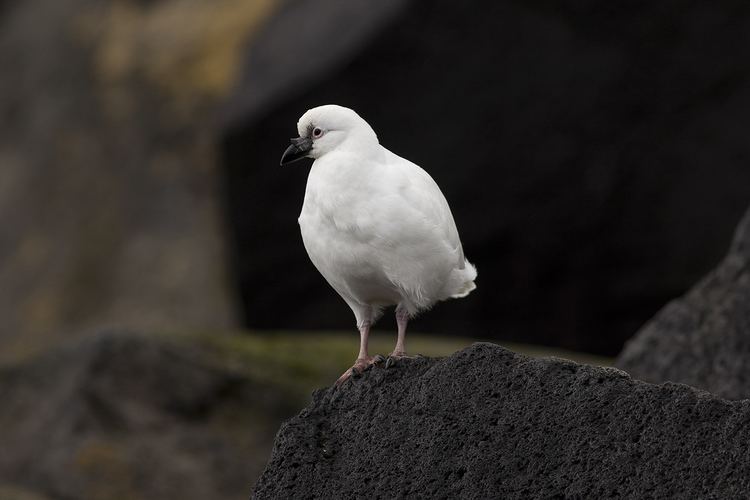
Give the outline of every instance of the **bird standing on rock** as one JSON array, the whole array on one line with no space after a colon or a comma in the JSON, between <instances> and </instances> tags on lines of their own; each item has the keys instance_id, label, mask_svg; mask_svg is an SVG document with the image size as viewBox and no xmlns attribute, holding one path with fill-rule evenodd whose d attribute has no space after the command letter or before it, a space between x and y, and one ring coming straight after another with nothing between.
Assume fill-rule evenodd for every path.
<instances>
[{"instance_id":1,"label":"bird standing on rock","mask_svg":"<svg viewBox=\"0 0 750 500\"><path fill-rule=\"evenodd\" d=\"M433 179L422 168L381 146L374 131L367 122L351 109L335 105L325 105L308 110L297 122L299 137L294 139L281 158L280 164L285 165L306 157L315 159L308 177L303 206L298 220L305 248L313 264L353 311L360 334L360 351L354 365L337 380L338 385L355 373L361 373L372 364L383 360L382 356L371 357L368 353L368 338L371 327L380 316L384 307L395 305L398 330L396 346L390 356L396 359L406 357L405 336L408 320L441 300L464 297L475 288L476 268L465 259L455 222L446 199Z\"/></svg>"}]
</instances>

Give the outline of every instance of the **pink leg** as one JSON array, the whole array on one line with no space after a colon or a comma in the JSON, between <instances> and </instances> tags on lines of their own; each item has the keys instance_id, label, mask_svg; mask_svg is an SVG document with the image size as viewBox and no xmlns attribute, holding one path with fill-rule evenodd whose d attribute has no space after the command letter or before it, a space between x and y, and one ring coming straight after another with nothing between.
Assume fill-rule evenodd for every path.
<instances>
[{"instance_id":1,"label":"pink leg","mask_svg":"<svg viewBox=\"0 0 750 500\"><path fill-rule=\"evenodd\" d=\"M366 322L359 327L360 335L360 348L358 357L353 366L343 373L336 383L336 385L339 385L351 377L355 373L360 374L366 370L371 365L383 360L382 356L371 357L368 353L368 344L370 328L370 323Z\"/></svg>"},{"instance_id":2,"label":"pink leg","mask_svg":"<svg viewBox=\"0 0 750 500\"><path fill-rule=\"evenodd\" d=\"M362 325L359 329L360 333L360 347L358 356L358 360L363 359L369 359L368 350L368 345L370 329L371 326L369 322Z\"/></svg>"},{"instance_id":3,"label":"pink leg","mask_svg":"<svg viewBox=\"0 0 750 500\"><path fill-rule=\"evenodd\" d=\"M393 352L391 353L391 357L398 358L406 356L405 340L406 330L409 318L409 314L407 310L399 305L396 309L396 318L398 327L397 342Z\"/></svg>"}]
</instances>

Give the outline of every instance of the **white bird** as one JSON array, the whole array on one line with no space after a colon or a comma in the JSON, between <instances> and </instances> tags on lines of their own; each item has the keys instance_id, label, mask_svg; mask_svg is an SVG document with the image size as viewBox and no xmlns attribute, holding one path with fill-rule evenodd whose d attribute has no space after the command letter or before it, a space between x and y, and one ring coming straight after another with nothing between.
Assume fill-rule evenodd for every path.
<instances>
[{"instance_id":1,"label":"white bird","mask_svg":"<svg viewBox=\"0 0 750 500\"><path fill-rule=\"evenodd\" d=\"M408 320L441 300L464 297L475 288L476 269L465 257L453 217L445 197L432 177L420 167L382 147L369 124L351 109L335 105L325 105L308 110L297 122L299 137L294 139L281 158L281 166L308 157L315 159L309 174L299 222L304 245L313 264L353 311L360 334L360 351L354 365L339 378L338 384L384 359L380 356L372 357L367 353L370 328L380 316L384 307L395 305L398 330L396 346L390 357L398 359L406 356L405 336Z\"/></svg>"}]
</instances>

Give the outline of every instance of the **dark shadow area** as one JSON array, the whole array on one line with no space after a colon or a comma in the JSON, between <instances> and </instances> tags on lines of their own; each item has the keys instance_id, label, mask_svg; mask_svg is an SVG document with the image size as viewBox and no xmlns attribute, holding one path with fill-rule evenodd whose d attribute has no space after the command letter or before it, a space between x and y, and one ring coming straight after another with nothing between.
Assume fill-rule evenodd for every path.
<instances>
[{"instance_id":1,"label":"dark shadow area","mask_svg":"<svg viewBox=\"0 0 750 500\"><path fill-rule=\"evenodd\" d=\"M478 290L466 299L443 304L413 323L413 329L545 344L610 355L668 300L681 294L721 259L750 196L749 86L750 6L744 2L604 4L600 2L484 2L465 4L446 2L412 2L362 46L340 56L337 64L325 63L327 70L296 83L296 92L243 112L254 78L262 78L262 67L246 67L245 84L229 103L235 118L224 130L222 150L234 277L242 301L245 327L264 328L354 328L350 311L313 268L303 248L296 221L302 202L309 163L280 168L277 162L302 112L325 102L353 107L373 126L384 146L424 167L435 178L451 204L467 256L479 268ZM256 39L253 56L273 60L274 40L295 35L277 28ZM294 2L297 9L315 10L314 3ZM322 37L314 42L324 52L326 40ZM389 317L378 326L393 328Z\"/></svg>"}]
</instances>

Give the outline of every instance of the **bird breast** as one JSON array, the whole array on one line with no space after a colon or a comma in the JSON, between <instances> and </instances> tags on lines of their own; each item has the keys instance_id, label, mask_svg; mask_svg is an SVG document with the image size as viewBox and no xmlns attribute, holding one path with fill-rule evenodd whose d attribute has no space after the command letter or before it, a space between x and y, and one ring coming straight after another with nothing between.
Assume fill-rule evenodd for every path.
<instances>
[{"instance_id":1,"label":"bird breast","mask_svg":"<svg viewBox=\"0 0 750 500\"><path fill-rule=\"evenodd\" d=\"M329 283L345 298L364 303L394 304L398 302L399 296L397 288L389 279L387 266L384 262L382 242L376 242L378 236L373 229L374 219L367 209L368 203L350 189L339 190L309 182L299 222L304 245L312 262Z\"/></svg>"},{"instance_id":2,"label":"bird breast","mask_svg":"<svg viewBox=\"0 0 750 500\"><path fill-rule=\"evenodd\" d=\"M342 297L362 303L395 304L405 298L412 302L426 305L437 299L457 261L459 249L447 241L442 230L426 218L418 203L408 197L408 190L402 189L403 179L401 175L388 172L386 165L352 176L351 172L356 169L349 166L332 175L326 164L320 165L319 159L311 170L299 222L305 247L314 265Z\"/></svg>"}]
</instances>

